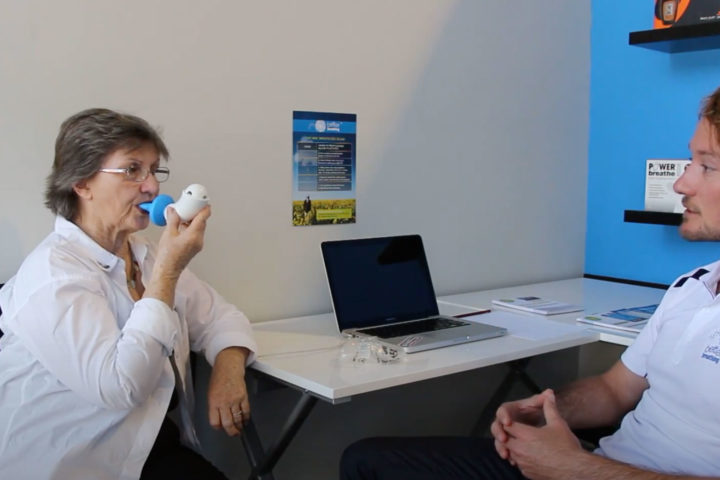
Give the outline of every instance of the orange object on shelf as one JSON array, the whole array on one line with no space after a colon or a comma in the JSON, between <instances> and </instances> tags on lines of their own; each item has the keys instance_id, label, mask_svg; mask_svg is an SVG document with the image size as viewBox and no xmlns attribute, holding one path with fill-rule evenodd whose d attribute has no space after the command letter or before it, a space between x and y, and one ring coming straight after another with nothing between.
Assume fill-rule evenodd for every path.
<instances>
[{"instance_id":1,"label":"orange object on shelf","mask_svg":"<svg viewBox=\"0 0 720 480\"><path fill-rule=\"evenodd\" d=\"M658 29L667 28L675 26L695 25L704 23L720 21L720 0L655 0L654 17L653 28Z\"/></svg>"},{"instance_id":2,"label":"orange object on shelf","mask_svg":"<svg viewBox=\"0 0 720 480\"><path fill-rule=\"evenodd\" d=\"M690 0L655 0L654 28L668 28L673 26L683 15L687 9Z\"/></svg>"}]
</instances>

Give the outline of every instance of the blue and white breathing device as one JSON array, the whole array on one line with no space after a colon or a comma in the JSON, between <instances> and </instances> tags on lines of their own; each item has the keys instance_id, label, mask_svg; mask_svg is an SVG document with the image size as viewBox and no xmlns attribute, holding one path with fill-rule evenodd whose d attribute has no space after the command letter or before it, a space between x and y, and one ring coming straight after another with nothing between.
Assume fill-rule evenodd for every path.
<instances>
[{"instance_id":1,"label":"blue and white breathing device","mask_svg":"<svg viewBox=\"0 0 720 480\"><path fill-rule=\"evenodd\" d=\"M199 184L191 184L182 191L180 198L176 203L168 194L160 194L152 201L139 204L139 207L148 212L150 220L155 224L159 226L164 226L167 222L166 211L167 207L172 206L178 214L181 220L186 223L191 221L197 213L209 203L209 199L206 188Z\"/></svg>"}]
</instances>

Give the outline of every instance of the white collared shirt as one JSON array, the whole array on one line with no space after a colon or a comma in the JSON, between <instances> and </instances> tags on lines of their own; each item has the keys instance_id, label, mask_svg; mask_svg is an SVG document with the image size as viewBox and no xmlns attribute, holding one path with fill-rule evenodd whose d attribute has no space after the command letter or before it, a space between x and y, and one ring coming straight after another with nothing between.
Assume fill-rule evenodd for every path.
<instances>
[{"instance_id":1,"label":"white collared shirt","mask_svg":"<svg viewBox=\"0 0 720 480\"><path fill-rule=\"evenodd\" d=\"M720 470L720 299L715 293L720 275L720 262L716 262L681 277L669 288L656 312L634 342L621 356L624 365L637 375L646 377L649 384L636 408L625 416L619 430L614 434L601 440L599 454L644 468L661 472L701 476L716 476Z\"/></svg>"},{"instance_id":2,"label":"white collared shirt","mask_svg":"<svg viewBox=\"0 0 720 480\"><path fill-rule=\"evenodd\" d=\"M176 289L174 310L159 300L147 298L134 302L127 291L123 260L103 249L74 224L58 216L54 230L25 260L17 273L0 292L0 328L5 334L0 340L0 478L65 479L138 479L164 418L176 381L168 356L174 355L178 371L183 440L198 448L189 413L192 407L192 386L188 358L189 350L202 351L211 365L221 350L234 345L257 351L247 317L186 269L181 276ZM144 278L150 278L155 258L155 247L144 239L131 236L131 246Z\"/></svg>"}]
</instances>

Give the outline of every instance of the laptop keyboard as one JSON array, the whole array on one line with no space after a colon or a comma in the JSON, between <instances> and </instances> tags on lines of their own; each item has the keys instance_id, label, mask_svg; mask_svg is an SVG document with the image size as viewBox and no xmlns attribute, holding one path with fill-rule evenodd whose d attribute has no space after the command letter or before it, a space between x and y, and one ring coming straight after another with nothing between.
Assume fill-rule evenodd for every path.
<instances>
[{"instance_id":1,"label":"laptop keyboard","mask_svg":"<svg viewBox=\"0 0 720 480\"><path fill-rule=\"evenodd\" d=\"M389 338L401 336L406 336L421 333L451 328L468 325L469 323L464 321L437 317L433 317L416 321L404 323L361 329L359 331L365 334L382 338Z\"/></svg>"}]
</instances>

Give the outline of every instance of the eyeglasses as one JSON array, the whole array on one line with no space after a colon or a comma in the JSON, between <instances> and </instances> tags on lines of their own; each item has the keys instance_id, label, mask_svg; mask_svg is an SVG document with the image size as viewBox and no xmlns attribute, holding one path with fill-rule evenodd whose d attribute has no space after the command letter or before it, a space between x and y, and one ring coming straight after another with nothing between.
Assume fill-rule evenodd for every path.
<instances>
[{"instance_id":1,"label":"eyeglasses","mask_svg":"<svg viewBox=\"0 0 720 480\"><path fill-rule=\"evenodd\" d=\"M137 164L133 164L125 168L105 168L99 169L99 172L110 173L120 173L124 174L126 179L138 183L144 182L151 173L159 184L160 183L167 181L169 177L170 172L169 168L165 167L146 168Z\"/></svg>"}]
</instances>

